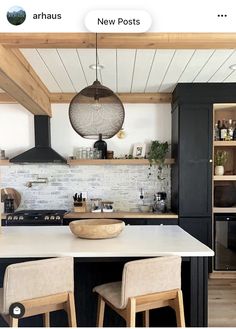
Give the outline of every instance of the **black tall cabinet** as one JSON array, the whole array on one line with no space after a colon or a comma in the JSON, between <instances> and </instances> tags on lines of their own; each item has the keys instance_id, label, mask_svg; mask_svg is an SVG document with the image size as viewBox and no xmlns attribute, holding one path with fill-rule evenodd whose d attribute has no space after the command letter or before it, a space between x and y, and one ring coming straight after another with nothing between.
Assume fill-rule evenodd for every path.
<instances>
[{"instance_id":1,"label":"black tall cabinet","mask_svg":"<svg viewBox=\"0 0 236 329\"><path fill-rule=\"evenodd\" d=\"M211 228L212 206L212 194L211 190L212 178L212 104L194 104L185 103L174 105L172 111L172 155L176 161L172 171L172 208L179 213L179 225L191 234L207 245L211 246Z\"/></svg>"},{"instance_id":2,"label":"black tall cabinet","mask_svg":"<svg viewBox=\"0 0 236 329\"><path fill-rule=\"evenodd\" d=\"M173 93L172 108L172 157L175 158L175 163L172 168L171 176L172 182L172 209L179 214L179 225L188 232L207 245L212 247L212 167L213 131L213 103L236 103L236 83L205 83L187 84L183 83L177 85Z\"/></svg>"},{"instance_id":3,"label":"black tall cabinet","mask_svg":"<svg viewBox=\"0 0 236 329\"><path fill-rule=\"evenodd\" d=\"M173 118L176 116L175 112L178 111L178 127L173 126L173 130L178 128L178 133L173 133L178 138L175 142L174 157L178 159L177 163L178 169L178 186L181 187L178 192L179 200L179 207L178 211L180 217L202 217L211 216L211 210L212 206L211 201L211 189L212 157L212 127L212 106L208 104L183 104L173 109Z\"/></svg>"}]
</instances>

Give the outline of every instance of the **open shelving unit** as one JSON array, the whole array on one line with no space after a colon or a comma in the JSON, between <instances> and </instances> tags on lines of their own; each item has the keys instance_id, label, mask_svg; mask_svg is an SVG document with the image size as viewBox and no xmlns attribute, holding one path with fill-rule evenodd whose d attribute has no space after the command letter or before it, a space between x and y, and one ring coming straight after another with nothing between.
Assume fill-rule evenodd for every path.
<instances>
[{"instance_id":1,"label":"open shelving unit","mask_svg":"<svg viewBox=\"0 0 236 329\"><path fill-rule=\"evenodd\" d=\"M232 140L230 141L213 141L213 157L217 150L224 150L228 153L228 158L226 163L224 167L225 169L225 174L221 176L216 175L215 176L213 172L213 213L236 213L236 204L232 207L220 207L218 206L220 202L219 195L215 192L221 190L222 194L221 199L227 198L227 189L232 188L230 189L235 189L236 194L236 141ZM218 104L214 105L214 118L213 122L217 123L218 120L222 121L223 120L230 120L228 119L236 120L236 104Z\"/></svg>"},{"instance_id":2,"label":"open shelving unit","mask_svg":"<svg viewBox=\"0 0 236 329\"><path fill-rule=\"evenodd\" d=\"M212 213L213 217L212 226L213 239L214 243L213 247L215 252L214 267L213 274L221 272L221 276L228 272L233 263L230 259L234 257L234 252L231 248L232 234L232 228L234 224L233 219L236 213L236 140L225 141L221 141L213 141L213 160L215 157L216 150L227 151L227 160L224 166L224 175L213 175L212 188L213 198L213 209ZM236 104L218 104L214 106L213 123L215 124L219 120L224 120L228 121L229 119L236 120ZM215 166L214 165L213 170L214 172Z\"/></svg>"}]
</instances>

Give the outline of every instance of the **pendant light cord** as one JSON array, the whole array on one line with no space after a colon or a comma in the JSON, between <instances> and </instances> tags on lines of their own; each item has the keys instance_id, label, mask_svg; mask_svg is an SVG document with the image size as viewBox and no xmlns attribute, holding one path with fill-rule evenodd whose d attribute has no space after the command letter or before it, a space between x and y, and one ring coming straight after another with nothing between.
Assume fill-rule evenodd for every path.
<instances>
[{"instance_id":1,"label":"pendant light cord","mask_svg":"<svg viewBox=\"0 0 236 329\"><path fill-rule=\"evenodd\" d=\"M98 64L98 56L97 43L97 37L98 37L96 32L96 80L98 80L97 74Z\"/></svg>"}]
</instances>

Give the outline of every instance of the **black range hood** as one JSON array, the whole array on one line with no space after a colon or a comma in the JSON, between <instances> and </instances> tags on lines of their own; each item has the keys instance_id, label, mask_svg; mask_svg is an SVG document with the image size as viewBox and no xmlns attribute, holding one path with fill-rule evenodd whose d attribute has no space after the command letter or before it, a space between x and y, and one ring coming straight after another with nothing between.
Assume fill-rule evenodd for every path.
<instances>
[{"instance_id":1,"label":"black range hood","mask_svg":"<svg viewBox=\"0 0 236 329\"><path fill-rule=\"evenodd\" d=\"M66 160L59 154L51 148L51 144L50 121L50 116L35 115L34 117L35 143L35 147L28 150L18 155L10 160L10 162L15 163L66 163Z\"/></svg>"}]
</instances>

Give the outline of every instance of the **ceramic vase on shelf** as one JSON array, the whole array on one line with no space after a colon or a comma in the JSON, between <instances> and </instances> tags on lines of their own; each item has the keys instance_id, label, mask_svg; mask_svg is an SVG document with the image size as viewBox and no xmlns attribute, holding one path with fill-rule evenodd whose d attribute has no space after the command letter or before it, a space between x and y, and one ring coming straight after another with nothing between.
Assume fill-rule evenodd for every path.
<instances>
[{"instance_id":1,"label":"ceramic vase on shelf","mask_svg":"<svg viewBox=\"0 0 236 329\"><path fill-rule=\"evenodd\" d=\"M220 175L218 176L224 175L224 166L220 165L222 166L215 166L215 175Z\"/></svg>"}]
</instances>

